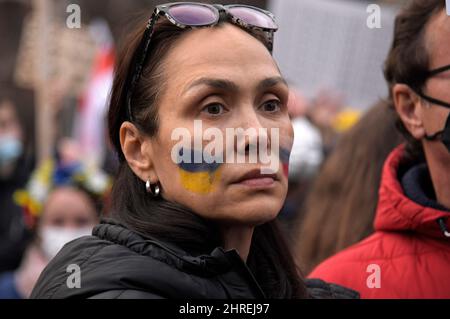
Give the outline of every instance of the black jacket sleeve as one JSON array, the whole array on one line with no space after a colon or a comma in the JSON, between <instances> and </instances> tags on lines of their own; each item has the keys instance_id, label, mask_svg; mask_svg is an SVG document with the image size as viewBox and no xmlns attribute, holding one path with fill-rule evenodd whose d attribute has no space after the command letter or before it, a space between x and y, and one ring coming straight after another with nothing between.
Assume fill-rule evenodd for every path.
<instances>
[{"instance_id":1,"label":"black jacket sleeve","mask_svg":"<svg viewBox=\"0 0 450 319\"><path fill-rule=\"evenodd\" d=\"M306 279L305 282L310 299L359 299L360 295L358 292L348 288L343 287L339 285L325 282L319 279Z\"/></svg>"},{"instance_id":2,"label":"black jacket sleeve","mask_svg":"<svg viewBox=\"0 0 450 319\"><path fill-rule=\"evenodd\" d=\"M144 291L136 290L112 290L104 292L92 296L87 299L165 299L165 298L159 295L152 293Z\"/></svg>"}]
</instances>

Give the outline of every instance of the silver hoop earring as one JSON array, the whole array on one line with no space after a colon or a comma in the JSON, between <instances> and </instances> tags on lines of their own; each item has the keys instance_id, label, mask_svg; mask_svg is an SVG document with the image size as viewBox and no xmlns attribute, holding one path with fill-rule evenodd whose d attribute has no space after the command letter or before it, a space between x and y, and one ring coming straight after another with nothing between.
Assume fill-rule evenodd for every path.
<instances>
[{"instance_id":1,"label":"silver hoop earring","mask_svg":"<svg viewBox=\"0 0 450 319\"><path fill-rule=\"evenodd\" d=\"M160 187L158 182L153 185L151 184L150 180L147 180L145 185L147 193L151 193L154 197L158 197L160 193Z\"/></svg>"},{"instance_id":2,"label":"silver hoop earring","mask_svg":"<svg viewBox=\"0 0 450 319\"><path fill-rule=\"evenodd\" d=\"M154 195L154 197L158 197L160 193L160 190L159 183L156 183L154 189L153 197Z\"/></svg>"}]
</instances>

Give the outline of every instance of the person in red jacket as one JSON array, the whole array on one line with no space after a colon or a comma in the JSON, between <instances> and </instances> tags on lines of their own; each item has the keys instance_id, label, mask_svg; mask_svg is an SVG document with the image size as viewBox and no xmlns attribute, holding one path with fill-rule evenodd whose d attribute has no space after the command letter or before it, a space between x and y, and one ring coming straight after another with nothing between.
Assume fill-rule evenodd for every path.
<instances>
[{"instance_id":1,"label":"person in red jacket","mask_svg":"<svg viewBox=\"0 0 450 319\"><path fill-rule=\"evenodd\" d=\"M379 194L379 199L374 225L375 233L357 244L339 253L320 264L309 276L336 283L359 291L362 298L450 298L450 103L450 19L445 10L445 0L413 0L396 18L393 43L385 65L385 76L390 88L390 102L398 115L400 129L407 139L406 144L394 150L385 163Z\"/></svg>"}]
</instances>

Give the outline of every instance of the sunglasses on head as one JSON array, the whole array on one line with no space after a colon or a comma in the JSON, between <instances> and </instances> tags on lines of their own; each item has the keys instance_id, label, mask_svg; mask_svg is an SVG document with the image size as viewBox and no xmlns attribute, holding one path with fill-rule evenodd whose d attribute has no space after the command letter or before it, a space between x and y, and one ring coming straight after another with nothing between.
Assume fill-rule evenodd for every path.
<instances>
[{"instance_id":1,"label":"sunglasses on head","mask_svg":"<svg viewBox=\"0 0 450 319\"><path fill-rule=\"evenodd\" d=\"M436 99L425 94L424 94L422 90L417 88L412 87L413 91L419 96L426 101L433 104L448 108L450 109L450 103L445 102L438 99ZM426 80L439 74L447 71L450 70L450 65L447 65L427 72L425 79Z\"/></svg>"},{"instance_id":2,"label":"sunglasses on head","mask_svg":"<svg viewBox=\"0 0 450 319\"><path fill-rule=\"evenodd\" d=\"M163 4L156 7L148 23L130 68L131 73L128 75L126 88L127 106L127 116L130 121L133 121L131 103L133 92L142 73L145 61L150 49L151 40L155 25L160 17L165 17L172 23L181 28L191 28L210 27L216 25L221 21L227 21L246 29L261 31L267 34L267 47L270 53L272 53L273 45L273 34L278 28L273 14L268 11L252 6L236 4L231 5L207 4L192 2L177 2L173 3Z\"/></svg>"}]
</instances>

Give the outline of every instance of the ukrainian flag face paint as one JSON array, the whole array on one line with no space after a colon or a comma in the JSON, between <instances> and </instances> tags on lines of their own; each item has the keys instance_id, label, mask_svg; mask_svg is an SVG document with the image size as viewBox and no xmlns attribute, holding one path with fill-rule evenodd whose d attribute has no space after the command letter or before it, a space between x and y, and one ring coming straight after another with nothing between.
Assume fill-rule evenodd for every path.
<instances>
[{"instance_id":1,"label":"ukrainian flag face paint","mask_svg":"<svg viewBox=\"0 0 450 319\"><path fill-rule=\"evenodd\" d=\"M279 155L283 171L283 174L287 177L288 177L289 171L289 161L291 150L291 148L286 148L280 147Z\"/></svg>"},{"instance_id":2,"label":"ukrainian flag face paint","mask_svg":"<svg viewBox=\"0 0 450 319\"><path fill-rule=\"evenodd\" d=\"M184 188L189 191L200 194L207 194L213 191L218 182L220 181L222 164L217 162L207 163L203 155L202 151L194 150L187 148L180 148L179 155L178 168L181 181ZM200 163L195 163L194 159L201 158ZM186 154L189 159L191 160L187 161L184 159Z\"/></svg>"},{"instance_id":3,"label":"ukrainian flag face paint","mask_svg":"<svg viewBox=\"0 0 450 319\"><path fill-rule=\"evenodd\" d=\"M207 194L213 191L218 183L220 182L223 163L213 162L206 160L201 150L194 150L183 146L178 153L178 168L182 186L189 191L200 194ZM288 177L289 159L291 150L280 146L279 153L279 159L284 176ZM193 159L201 159L201 161L196 161Z\"/></svg>"}]
</instances>

